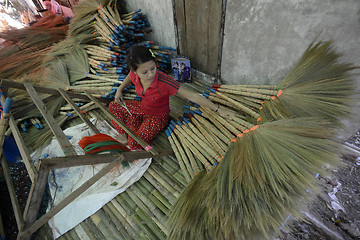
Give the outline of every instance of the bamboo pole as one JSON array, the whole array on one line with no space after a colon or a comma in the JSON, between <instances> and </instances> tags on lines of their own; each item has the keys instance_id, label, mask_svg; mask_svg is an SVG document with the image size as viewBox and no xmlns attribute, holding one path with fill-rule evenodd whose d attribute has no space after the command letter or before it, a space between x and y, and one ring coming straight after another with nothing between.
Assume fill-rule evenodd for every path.
<instances>
[{"instance_id":1,"label":"bamboo pole","mask_svg":"<svg viewBox=\"0 0 360 240\"><path fill-rule=\"evenodd\" d=\"M172 192L171 192L167 189L156 179L149 173L147 172L145 172L144 177L149 183L156 188L159 193L161 193L173 206L176 202L178 197L175 197Z\"/></svg>"},{"instance_id":2,"label":"bamboo pole","mask_svg":"<svg viewBox=\"0 0 360 240\"><path fill-rule=\"evenodd\" d=\"M168 189L173 192L175 196L178 194L180 195L181 191L182 193L183 187L174 179L173 179L171 175L167 175L164 168L159 165L153 164L149 167L149 169L148 170L150 174L152 174L154 177L159 178L164 181L171 186L172 189ZM155 174L157 175L154 175Z\"/></svg>"},{"instance_id":3,"label":"bamboo pole","mask_svg":"<svg viewBox=\"0 0 360 240\"><path fill-rule=\"evenodd\" d=\"M154 187L150 185L151 186L150 189L146 188L142 183L139 182L135 185L141 190L143 194L147 195L150 199L155 205L158 209L160 209L166 216L170 212L168 208L153 194L153 192L155 189Z\"/></svg>"},{"instance_id":4,"label":"bamboo pole","mask_svg":"<svg viewBox=\"0 0 360 240\"><path fill-rule=\"evenodd\" d=\"M151 223L150 219L146 217L146 216L141 209L137 208L137 204L132 200L126 192L123 192L116 197L116 199L119 203L126 211L130 218L133 218L137 222L139 227L143 230L150 239L158 239L160 234L159 233L159 229ZM133 209L136 207L137 209Z\"/></svg>"},{"instance_id":5,"label":"bamboo pole","mask_svg":"<svg viewBox=\"0 0 360 240\"><path fill-rule=\"evenodd\" d=\"M115 239L111 232L107 227L100 217L97 212L90 216L90 218L91 220L100 231L102 233L106 240L108 240ZM122 239L124 238L119 238Z\"/></svg>"},{"instance_id":6,"label":"bamboo pole","mask_svg":"<svg viewBox=\"0 0 360 240\"><path fill-rule=\"evenodd\" d=\"M134 237L134 239L143 239L145 235L145 234L141 229L135 222L131 216L127 214L126 210L124 209L116 199L112 199L107 205L113 210L114 214L116 210L117 214L115 214L120 220L123 224L125 224L126 229L133 229L128 231L130 232L132 232L139 238Z\"/></svg>"},{"instance_id":7,"label":"bamboo pole","mask_svg":"<svg viewBox=\"0 0 360 240\"><path fill-rule=\"evenodd\" d=\"M88 227L91 231L97 240L98 239L105 239L105 237L98 227L95 224L91 219L91 217L89 217L85 220L86 224L90 227Z\"/></svg>"},{"instance_id":8,"label":"bamboo pole","mask_svg":"<svg viewBox=\"0 0 360 240\"><path fill-rule=\"evenodd\" d=\"M168 233L165 224L166 220L165 217L156 207L147 197L147 196L142 195L138 188L133 185L131 187L127 189L127 193L134 202L136 202L138 207L142 209L144 212L157 226L160 229L166 234Z\"/></svg>"},{"instance_id":9,"label":"bamboo pole","mask_svg":"<svg viewBox=\"0 0 360 240\"><path fill-rule=\"evenodd\" d=\"M109 228L114 236L120 235L119 239L122 237L127 240L128 239L133 239L131 235L125 228L123 225L111 210L107 205L104 205L101 210L104 210L102 211L101 211L104 216L102 217L104 221L105 220L107 219L107 221L106 225L110 227ZM106 217L105 215L106 213Z\"/></svg>"},{"instance_id":10,"label":"bamboo pole","mask_svg":"<svg viewBox=\"0 0 360 240\"><path fill-rule=\"evenodd\" d=\"M86 221L82 221L80 224L80 225L84 230L85 234L86 233L90 240L97 240L97 239L93 233L92 233L90 229L86 223Z\"/></svg>"},{"instance_id":11,"label":"bamboo pole","mask_svg":"<svg viewBox=\"0 0 360 240\"><path fill-rule=\"evenodd\" d=\"M164 212L170 209L171 209L172 205L168 199L156 189L156 187L151 184L146 178L142 178L139 180L139 184L141 184L145 188L149 190L150 189L152 189L151 192L154 197L164 205L167 210L164 211Z\"/></svg>"}]
</instances>

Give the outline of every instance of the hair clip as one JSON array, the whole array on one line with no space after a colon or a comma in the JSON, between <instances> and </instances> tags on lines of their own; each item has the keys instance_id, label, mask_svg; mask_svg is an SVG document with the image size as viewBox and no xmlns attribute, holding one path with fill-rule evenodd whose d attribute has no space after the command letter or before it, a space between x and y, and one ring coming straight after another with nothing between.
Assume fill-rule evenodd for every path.
<instances>
[{"instance_id":1,"label":"hair clip","mask_svg":"<svg viewBox=\"0 0 360 240\"><path fill-rule=\"evenodd\" d=\"M149 50L153 58L155 58L156 57L152 50L150 48Z\"/></svg>"}]
</instances>

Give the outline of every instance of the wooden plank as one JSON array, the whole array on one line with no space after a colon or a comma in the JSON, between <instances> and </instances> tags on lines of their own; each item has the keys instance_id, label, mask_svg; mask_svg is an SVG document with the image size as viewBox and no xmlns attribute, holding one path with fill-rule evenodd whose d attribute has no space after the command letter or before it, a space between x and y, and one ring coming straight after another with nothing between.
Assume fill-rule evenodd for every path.
<instances>
[{"instance_id":1,"label":"wooden plank","mask_svg":"<svg viewBox=\"0 0 360 240\"><path fill-rule=\"evenodd\" d=\"M209 71L208 70L207 67L208 61L207 63L208 57L208 48L209 42L208 35L209 31L212 31L212 26L210 25L208 20L210 16L208 16L209 12L209 3L208 5L209 0L196 0L197 4L196 13L196 21L193 23L196 29L197 34L201 39L201 41L194 42L195 45L196 43L196 51L197 67L201 70L205 72Z\"/></svg>"},{"instance_id":2,"label":"wooden plank","mask_svg":"<svg viewBox=\"0 0 360 240\"><path fill-rule=\"evenodd\" d=\"M41 113L48 124L48 125L55 136L61 147L65 155L65 156L76 155L77 155L74 149L71 145L65 134L64 134L62 130L59 126L57 122L50 112L47 109L45 105L41 100L34 88L30 83L24 83L24 85L27 91L37 107Z\"/></svg>"},{"instance_id":3,"label":"wooden plank","mask_svg":"<svg viewBox=\"0 0 360 240\"><path fill-rule=\"evenodd\" d=\"M130 136L146 150L147 150L155 155L156 154L158 154L159 153L142 139L138 136L128 127L122 122L117 118L94 97L93 97L89 91L85 91L86 95L104 112L107 117L114 121Z\"/></svg>"},{"instance_id":4,"label":"wooden plank","mask_svg":"<svg viewBox=\"0 0 360 240\"><path fill-rule=\"evenodd\" d=\"M193 1L185 1L185 14L186 34L186 38L187 48L185 52L185 55L189 57L191 60L191 64L195 66L196 67L200 65L199 63L200 61L197 57L197 46L198 44L202 44L202 40L199 35L199 39L198 40L197 23L196 25L197 18L196 13L197 15L197 8L199 7L196 0L191 0ZM205 27L209 27L207 26L202 26Z\"/></svg>"},{"instance_id":5,"label":"wooden plank","mask_svg":"<svg viewBox=\"0 0 360 240\"><path fill-rule=\"evenodd\" d=\"M76 104L70 97L63 89L58 89L59 92L72 107L74 110L78 115L86 124L95 134L99 134L100 132L90 121L82 112L78 106Z\"/></svg>"},{"instance_id":6,"label":"wooden plank","mask_svg":"<svg viewBox=\"0 0 360 240\"><path fill-rule=\"evenodd\" d=\"M186 40L187 40L186 36L185 7L185 1L183 0L177 0L175 1L174 2L175 20L178 34L178 38L179 50L180 54L185 55L186 55L186 48L187 44Z\"/></svg>"},{"instance_id":7,"label":"wooden plank","mask_svg":"<svg viewBox=\"0 0 360 240\"><path fill-rule=\"evenodd\" d=\"M223 0L208 0L209 4L208 13L209 18L208 19L208 23L209 25L208 29L212 29L208 33L208 39L209 39L207 48L208 48L207 62L207 66L205 71L212 74L217 75L219 66L218 66L220 55L219 57L220 46L222 35L222 31L221 31L224 26L224 22L222 22Z\"/></svg>"},{"instance_id":8,"label":"wooden plank","mask_svg":"<svg viewBox=\"0 0 360 240\"><path fill-rule=\"evenodd\" d=\"M41 166L41 163L39 163L39 170L38 175L35 181L31 186L27 202L25 207L24 214L24 228L32 224L36 221L41 204L43 196L47 182L49 173L49 170L45 169ZM19 231L18 238L19 240L21 231ZM26 238L21 238L24 239L29 239L30 235Z\"/></svg>"},{"instance_id":9,"label":"wooden plank","mask_svg":"<svg viewBox=\"0 0 360 240\"><path fill-rule=\"evenodd\" d=\"M24 224L24 220L22 214L18 201L16 197L16 193L14 187L11 177L7 162L6 161L3 153L2 152L2 147L0 151L1 162L8 189L12 205L16 221L19 232L22 228L23 229Z\"/></svg>"},{"instance_id":10,"label":"wooden plank","mask_svg":"<svg viewBox=\"0 0 360 240\"><path fill-rule=\"evenodd\" d=\"M21 137L21 135L16 123L12 115L10 115L9 120L9 124L14 138L16 142L23 161L25 165L30 178L33 183L37 175L37 171L34 165L29 153L23 140ZM4 107L5 101L5 97L1 95L1 103Z\"/></svg>"},{"instance_id":11,"label":"wooden plank","mask_svg":"<svg viewBox=\"0 0 360 240\"><path fill-rule=\"evenodd\" d=\"M33 224L31 226L25 225L25 229L20 233L19 232L20 238L21 239L25 239L31 236L31 234L37 230L43 225L47 222L60 211L74 200L86 190L99 180L102 177L116 166L122 161L125 159L122 155L115 160L110 163L102 169L78 188L74 191L68 195L68 196L55 206L50 209L46 214L41 217Z\"/></svg>"},{"instance_id":12,"label":"wooden plank","mask_svg":"<svg viewBox=\"0 0 360 240\"><path fill-rule=\"evenodd\" d=\"M107 163L109 163L113 161L121 155L124 157L124 161L132 161L138 159L148 158L153 157L159 157L166 156L174 154L172 150L169 150L163 150L159 151L159 154L155 155L151 153L144 151L138 151L124 152L120 154L115 155L111 154L91 155L80 155L69 157L60 157L48 159L41 159L41 163L43 167L48 169L65 168L78 166L89 165Z\"/></svg>"},{"instance_id":13,"label":"wooden plank","mask_svg":"<svg viewBox=\"0 0 360 240\"><path fill-rule=\"evenodd\" d=\"M25 90L26 90L24 83L20 83L8 80L6 80L2 79L1 84L1 86L9 87L14 88ZM53 95L60 96L60 93L55 89L37 86L34 86L34 89L38 92L49 94ZM87 96L83 95L85 94L80 94L69 92L68 93L71 98L78 98L86 100L88 100ZM100 98L99 97L98 101L106 103L108 103L112 100Z\"/></svg>"}]
</instances>

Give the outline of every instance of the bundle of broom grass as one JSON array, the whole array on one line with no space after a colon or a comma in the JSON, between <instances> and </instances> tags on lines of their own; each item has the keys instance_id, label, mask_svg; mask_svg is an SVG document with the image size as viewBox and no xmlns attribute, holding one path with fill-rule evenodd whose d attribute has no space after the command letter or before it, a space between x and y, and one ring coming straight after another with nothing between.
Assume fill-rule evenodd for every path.
<instances>
[{"instance_id":1,"label":"bundle of broom grass","mask_svg":"<svg viewBox=\"0 0 360 240\"><path fill-rule=\"evenodd\" d=\"M353 99L354 93L354 81L349 72L355 68L349 64L343 64L337 63L339 56L331 47L331 42L319 42L310 46L299 61L282 82L283 88L275 95L279 98L271 98L263 103L261 116L255 114L242 106L238 109L264 124L251 127L239 134L220 163L207 174L203 171L195 176L183 193L173 210L169 220L170 232L169 239L253 239L270 238L280 227L286 216L290 213L294 216L300 216L299 211L300 203L314 195L307 195L306 192L316 190L314 180L316 173L321 173L321 166L328 164L335 166L339 165L338 156L341 151L341 145L334 138L341 117L347 117L349 105ZM255 113L261 114L258 109Z\"/></svg>"}]
</instances>

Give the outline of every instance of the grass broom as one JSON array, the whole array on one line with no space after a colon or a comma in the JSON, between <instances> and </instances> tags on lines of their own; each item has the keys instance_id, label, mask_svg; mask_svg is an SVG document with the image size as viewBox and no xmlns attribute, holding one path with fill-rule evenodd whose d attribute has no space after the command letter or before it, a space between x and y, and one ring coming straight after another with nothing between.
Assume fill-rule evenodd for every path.
<instances>
[{"instance_id":1,"label":"grass broom","mask_svg":"<svg viewBox=\"0 0 360 240\"><path fill-rule=\"evenodd\" d=\"M245 134L231 145L221 164L208 174L204 172L198 174L186 188L174 208L169 222L171 231L169 239L250 239L269 238L272 233L276 231L289 213L298 216L299 200L305 195L306 191L314 187L313 178L323 165L330 163L336 165L340 146L335 142L328 139L334 133L328 130L329 123L321 119L299 118L297 119L285 119L267 123Z\"/></svg>"}]
</instances>

